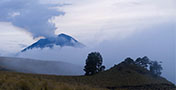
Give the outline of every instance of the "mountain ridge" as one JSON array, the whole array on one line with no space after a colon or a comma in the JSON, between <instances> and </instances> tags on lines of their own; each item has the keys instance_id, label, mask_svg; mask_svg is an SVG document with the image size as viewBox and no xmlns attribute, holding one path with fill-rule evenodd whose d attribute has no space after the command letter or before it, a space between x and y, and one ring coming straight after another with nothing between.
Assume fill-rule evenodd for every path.
<instances>
[{"instance_id":1,"label":"mountain ridge","mask_svg":"<svg viewBox=\"0 0 176 90\"><path fill-rule=\"evenodd\" d=\"M0 57L0 70L5 71L11 71L25 73L43 74L58 75L82 75L83 73L82 66L77 65L65 62L59 61L51 61L31 59L24 58L8 57Z\"/></svg>"},{"instance_id":2,"label":"mountain ridge","mask_svg":"<svg viewBox=\"0 0 176 90\"><path fill-rule=\"evenodd\" d=\"M81 43L72 37L63 33L59 34L57 37L53 37L41 39L31 45L27 47L20 51L23 52L24 52L30 49L39 48L41 48L42 49L47 47L52 48L56 45L56 46L65 47L63 46L68 46L76 48L81 48L85 47L85 45Z\"/></svg>"}]
</instances>

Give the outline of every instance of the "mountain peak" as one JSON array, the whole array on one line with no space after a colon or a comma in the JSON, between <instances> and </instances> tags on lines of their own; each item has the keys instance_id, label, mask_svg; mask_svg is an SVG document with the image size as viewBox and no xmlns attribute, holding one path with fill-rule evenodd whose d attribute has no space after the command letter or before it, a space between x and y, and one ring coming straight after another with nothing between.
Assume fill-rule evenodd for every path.
<instances>
[{"instance_id":1,"label":"mountain peak","mask_svg":"<svg viewBox=\"0 0 176 90\"><path fill-rule=\"evenodd\" d=\"M74 43L79 42L70 36L66 34L62 33L57 36L57 41L63 39L61 40L67 41L71 41L72 39L72 42L76 42Z\"/></svg>"},{"instance_id":2,"label":"mountain peak","mask_svg":"<svg viewBox=\"0 0 176 90\"><path fill-rule=\"evenodd\" d=\"M85 46L81 43L77 41L77 40L70 36L63 33L59 34L57 37L53 38L54 37L50 38L47 38L38 40L38 41L31 45L21 51L22 52L24 52L30 49L37 48L45 48L47 47L51 48L55 46L55 45L58 46L62 47L67 46L78 48L81 48Z\"/></svg>"},{"instance_id":3,"label":"mountain peak","mask_svg":"<svg viewBox=\"0 0 176 90\"><path fill-rule=\"evenodd\" d=\"M57 36L59 37L71 37L69 35L62 33Z\"/></svg>"}]
</instances>

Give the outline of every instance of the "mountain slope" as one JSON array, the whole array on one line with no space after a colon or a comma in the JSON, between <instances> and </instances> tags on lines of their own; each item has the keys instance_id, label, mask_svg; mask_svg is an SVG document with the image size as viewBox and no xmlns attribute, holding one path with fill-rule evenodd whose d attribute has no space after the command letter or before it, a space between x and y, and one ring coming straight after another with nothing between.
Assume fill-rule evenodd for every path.
<instances>
[{"instance_id":1,"label":"mountain slope","mask_svg":"<svg viewBox=\"0 0 176 90\"><path fill-rule=\"evenodd\" d=\"M155 76L152 74L146 69L136 65L130 64L126 64L122 62L123 63L118 64L106 71L101 73L97 73L99 74L95 75L95 77L102 77L106 78L103 80L107 81L105 80L110 81L108 80L113 79L108 83L110 83L109 87L114 87L131 86L147 85L164 84L173 85L173 84L164 78L160 76ZM106 85L102 83L103 86L107 86Z\"/></svg>"},{"instance_id":2,"label":"mountain slope","mask_svg":"<svg viewBox=\"0 0 176 90\"><path fill-rule=\"evenodd\" d=\"M75 47L76 48L80 48L85 46L83 44L79 42L75 39L68 35L61 33L63 34L60 34L56 37L47 38L38 40L38 41L31 45L21 51L22 52L24 52L30 49L37 48L42 48L40 49L48 47L51 48L55 46L55 45L58 46L62 47L67 46Z\"/></svg>"},{"instance_id":3,"label":"mountain slope","mask_svg":"<svg viewBox=\"0 0 176 90\"><path fill-rule=\"evenodd\" d=\"M44 61L28 59L18 58L1 57L0 58L0 66L3 71L10 70L8 71L22 72L27 73L44 74L62 75L82 75L83 73L82 67L72 64L63 62L55 61Z\"/></svg>"}]
</instances>

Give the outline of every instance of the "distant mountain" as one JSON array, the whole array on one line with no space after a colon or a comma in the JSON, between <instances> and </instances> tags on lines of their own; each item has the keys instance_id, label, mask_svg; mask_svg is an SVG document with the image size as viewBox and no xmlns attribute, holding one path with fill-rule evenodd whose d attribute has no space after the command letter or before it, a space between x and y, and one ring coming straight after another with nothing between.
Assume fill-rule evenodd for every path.
<instances>
[{"instance_id":1,"label":"distant mountain","mask_svg":"<svg viewBox=\"0 0 176 90\"><path fill-rule=\"evenodd\" d=\"M47 38L38 40L38 41L31 45L21 51L22 52L24 52L30 49L37 48L42 48L40 49L48 47L51 48L55 46L55 45L58 46L62 47L67 46L76 47L74 48L79 48L86 47L81 43L77 41L77 40L70 36L62 33L63 34L60 34L56 37Z\"/></svg>"},{"instance_id":2,"label":"distant mountain","mask_svg":"<svg viewBox=\"0 0 176 90\"><path fill-rule=\"evenodd\" d=\"M81 66L79 66L69 63L57 61L47 61L37 60L21 58L16 58L4 57L0 57L0 71L8 71L21 72L26 73L43 74L60 75L81 75L83 74L83 70Z\"/></svg>"}]
</instances>

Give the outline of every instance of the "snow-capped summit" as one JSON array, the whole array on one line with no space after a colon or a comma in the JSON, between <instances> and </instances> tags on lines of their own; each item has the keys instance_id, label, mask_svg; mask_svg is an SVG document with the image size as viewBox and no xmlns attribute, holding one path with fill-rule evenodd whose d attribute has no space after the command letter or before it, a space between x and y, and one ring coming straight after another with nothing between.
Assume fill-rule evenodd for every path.
<instances>
[{"instance_id":1,"label":"snow-capped summit","mask_svg":"<svg viewBox=\"0 0 176 90\"><path fill-rule=\"evenodd\" d=\"M33 44L22 50L21 52L24 52L30 49L37 48L44 48L49 47L50 48L54 47L54 45L62 47L67 46L75 47L76 48L81 48L85 46L81 43L77 41L77 40L70 36L62 33L63 34L60 34L56 37L41 39L39 40Z\"/></svg>"}]
</instances>

